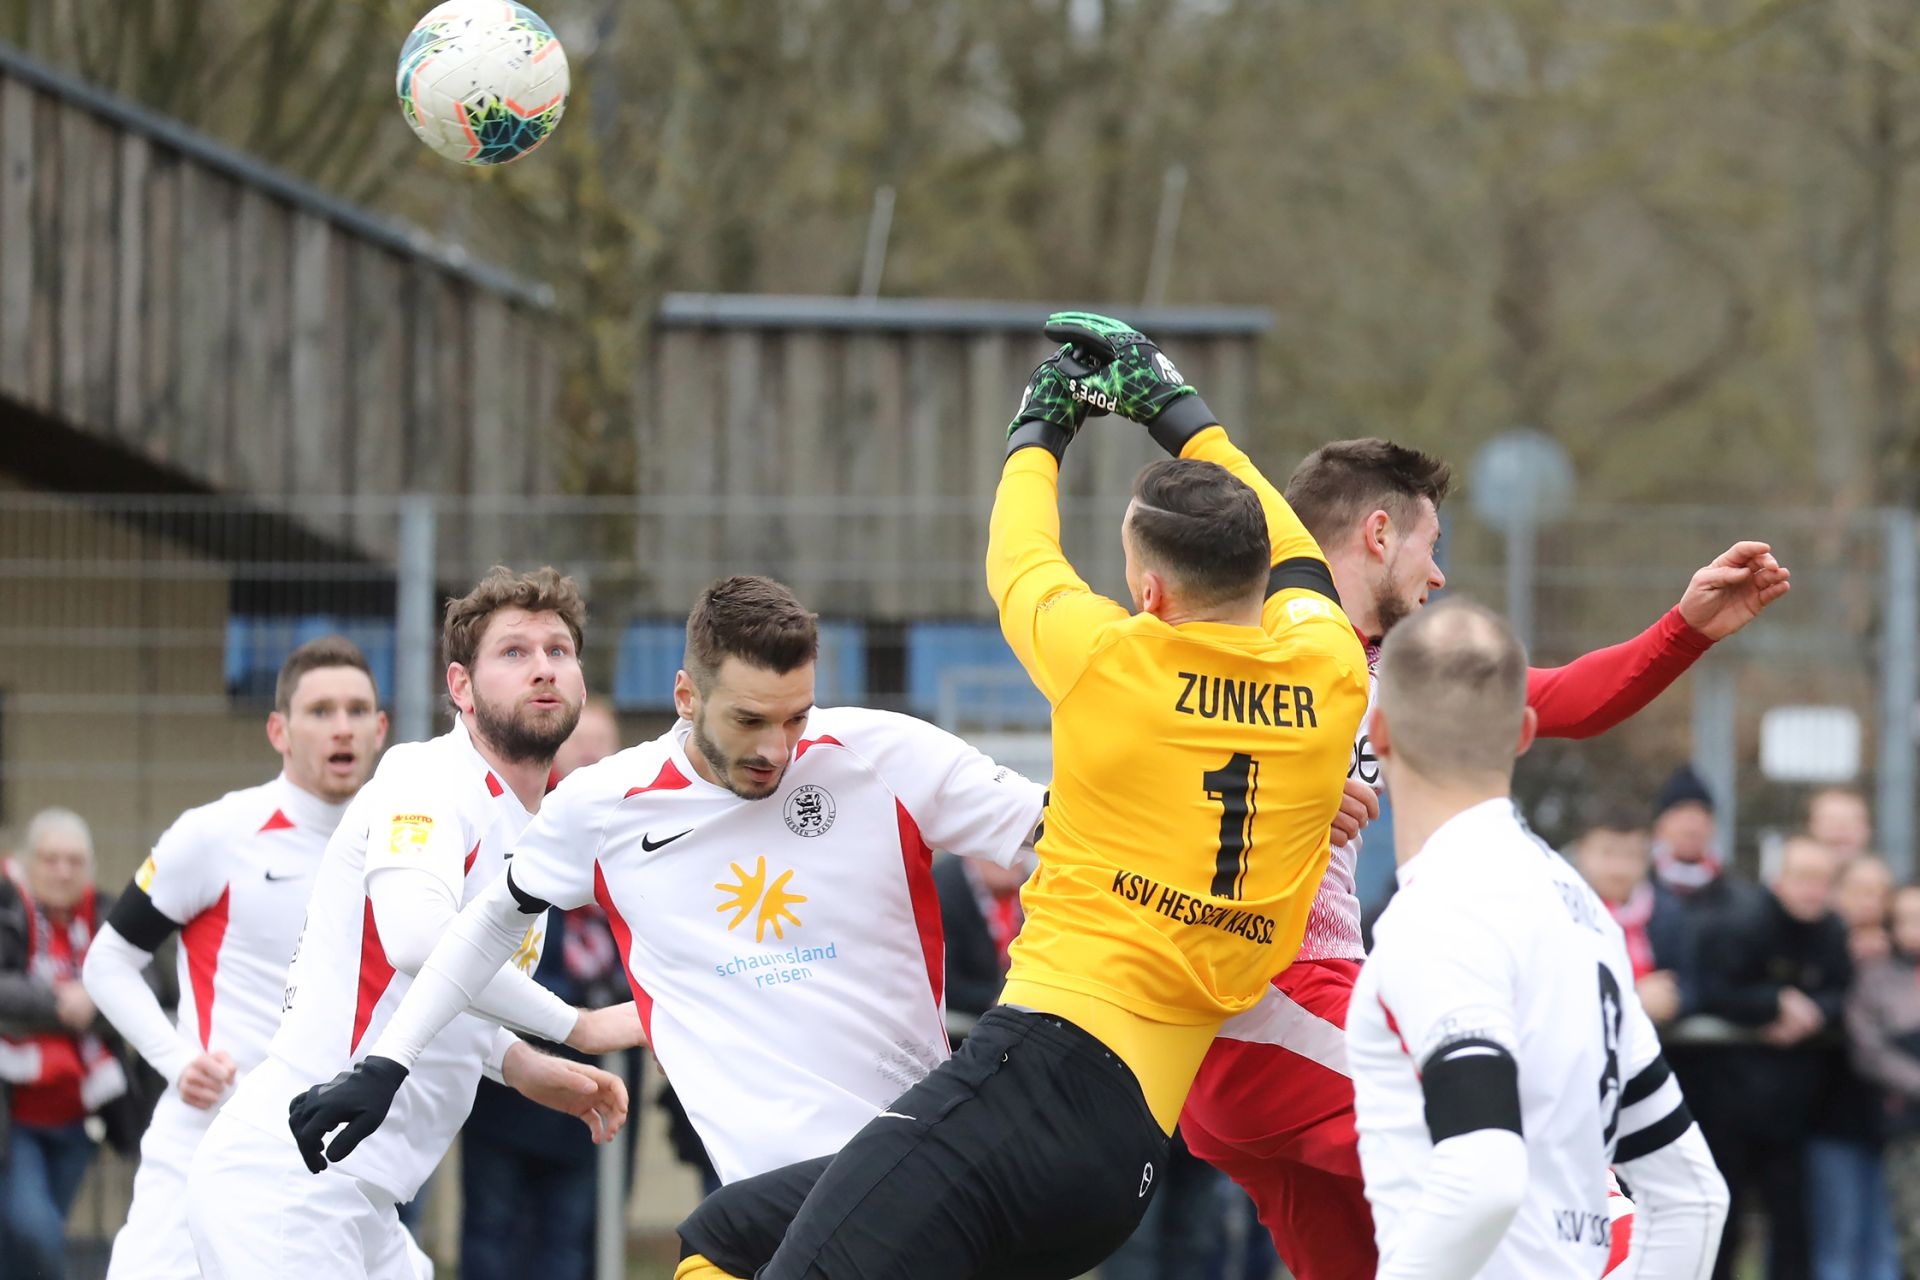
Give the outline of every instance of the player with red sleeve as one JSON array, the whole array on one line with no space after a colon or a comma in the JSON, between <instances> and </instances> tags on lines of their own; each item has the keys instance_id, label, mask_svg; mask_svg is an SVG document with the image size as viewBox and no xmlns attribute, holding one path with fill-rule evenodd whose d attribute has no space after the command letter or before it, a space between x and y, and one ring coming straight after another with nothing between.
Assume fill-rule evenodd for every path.
<instances>
[{"instance_id":1,"label":"player with red sleeve","mask_svg":"<svg viewBox=\"0 0 1920 1280\"><path fill-rule=\"evenodd\" d=\"M1329 869L1314 902L1299 959L1276 978L1260 1004L1226 1023L1200 1069L1180 1122L1190 1150L1229 1174L1251 1195L1284 1261L1299 1280L1372 1280L1378 1263L1369 1209L1362 1188L1344 1037L1347 1006L1365 954L1354 876L1361 828L1378 813L1381 778L1364 725L1355 747ZM1325 551L1343 607L1375 660L1382 636L1446 583L1434 556L1441 532L1438 511L1451 486L1450 467L1437 457L1377 438L1332 442L1306 457L1288 482L1285 498ZM1587 738L1613 727L1651 702L1715 642L1739 630L1788 589L1788 574L1763 542L1739 542L1695 573L1679 603L1632 640L1587 654L1560 668L1529 670L1526 694L1542 737ZM1187 455L1219 462L1261 492L1257 470L1215 434L1194 437ZM1280 501L1268 487L1262 500Z\"/></svg>"}]
</instances>

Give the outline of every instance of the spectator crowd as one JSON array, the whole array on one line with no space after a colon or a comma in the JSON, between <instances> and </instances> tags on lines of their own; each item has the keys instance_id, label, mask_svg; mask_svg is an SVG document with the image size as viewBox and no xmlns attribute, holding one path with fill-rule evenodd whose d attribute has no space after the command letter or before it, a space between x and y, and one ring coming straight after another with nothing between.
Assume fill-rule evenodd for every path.
<instances>
[{"instance_id":1,"label":"spectator crowd","mask_svg":"<svg viewBox=\"0 0 1920 1280\"><path fill-rule=\"evenodd\" d=\"M1897 1280L1920 1276L1920 886L1896 888L1887 865L1873 852L1870 808L1860 791L1842 787L1821 788L1808 798L1803 826L1764 849L1758 883L1731 869L1715 840L1714 799L1693 771L1682 767L1663 786L1650 814L1605 804L1589 814L1568 853L1624 930L1642 1002L1667 1041L1667 1054L1731 1189L1733 1205L1714 1280L1755 1273L1773 1280ZM1759 1272L1735 1272L1735 1260L1749 1249L1764 1259Z\"/></svg>"}]
</instances>

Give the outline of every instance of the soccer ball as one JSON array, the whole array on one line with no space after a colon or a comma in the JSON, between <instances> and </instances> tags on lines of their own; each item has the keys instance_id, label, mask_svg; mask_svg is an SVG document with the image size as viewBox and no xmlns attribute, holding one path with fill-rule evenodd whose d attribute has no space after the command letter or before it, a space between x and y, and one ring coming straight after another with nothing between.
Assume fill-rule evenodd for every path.
<instances>
[{"instance_id":1,"label":"soccer ball","mask_svg":"<svg viewBox=\"0 0 1920 1280\"><path fill-rule=\"evenodd\" d=\"M488 165L507 163L535 149L554 131L564 110L571 80L563 48L545 22L525 5L497 0L449 0L432 9L414 28L400 54L396 89L409 126L433 151L465 164Z\"/></svg>"}]
</instances>

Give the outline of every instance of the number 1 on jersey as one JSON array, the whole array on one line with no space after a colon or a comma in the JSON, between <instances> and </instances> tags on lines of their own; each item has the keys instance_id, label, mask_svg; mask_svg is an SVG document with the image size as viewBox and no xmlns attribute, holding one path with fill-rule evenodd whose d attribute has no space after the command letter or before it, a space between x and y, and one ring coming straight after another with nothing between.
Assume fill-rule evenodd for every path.
<instances>
[{"instance_id":1,"label":"number 1 on jersey","mask_svg":"<svg viewBox=\"0 0 1920 1280\"><path fill-rule=\"evenodd\" d=\"M1247 866L1247 857L1252 845L1252 824L1257 812L1258 763L1248 753L1234 753L1223 768L1204 772L1203 781L1207 799L1222 805L1216 870L1211 889L1213 896L1232 899L1240 897Z\"/></svg>"}]
</instances>

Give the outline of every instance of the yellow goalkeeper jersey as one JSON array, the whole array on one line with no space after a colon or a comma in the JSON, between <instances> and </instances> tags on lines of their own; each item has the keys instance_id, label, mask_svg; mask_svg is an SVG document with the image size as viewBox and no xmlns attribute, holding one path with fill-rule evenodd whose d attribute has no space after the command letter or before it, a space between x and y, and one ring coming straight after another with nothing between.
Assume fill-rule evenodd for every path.
<instances>
[{"instance_id":1,"label":"yellow goalkeeper jersey","mask_svg":"<svg viewBox=\"0 0 1920 1280\"><path fill-rule=\"evenodd\" d=\"M1058 546L1058 463L1045 449L1023 449L1007 461L993 512L987 573L1008 642L1052 707L1053 773L1035 873L1022 892L1026 922L1013 946L1005 1002L1058 1014L1091 1032L1130 1065L1161 1125L1171 1131L1201 1058L1221 1021L1249 1007L1297 953L1309 908L1329 859L1329 836L1367 696L1367 669L1361 644L1333 595L1323 555L1283 500L1217 426L1190 441L1183 455L1218 462L1253 485L1266 506L1276 569L1262 627L1196 622L1172 626L1090 591Z\"/></svg>"}]
</instances>

